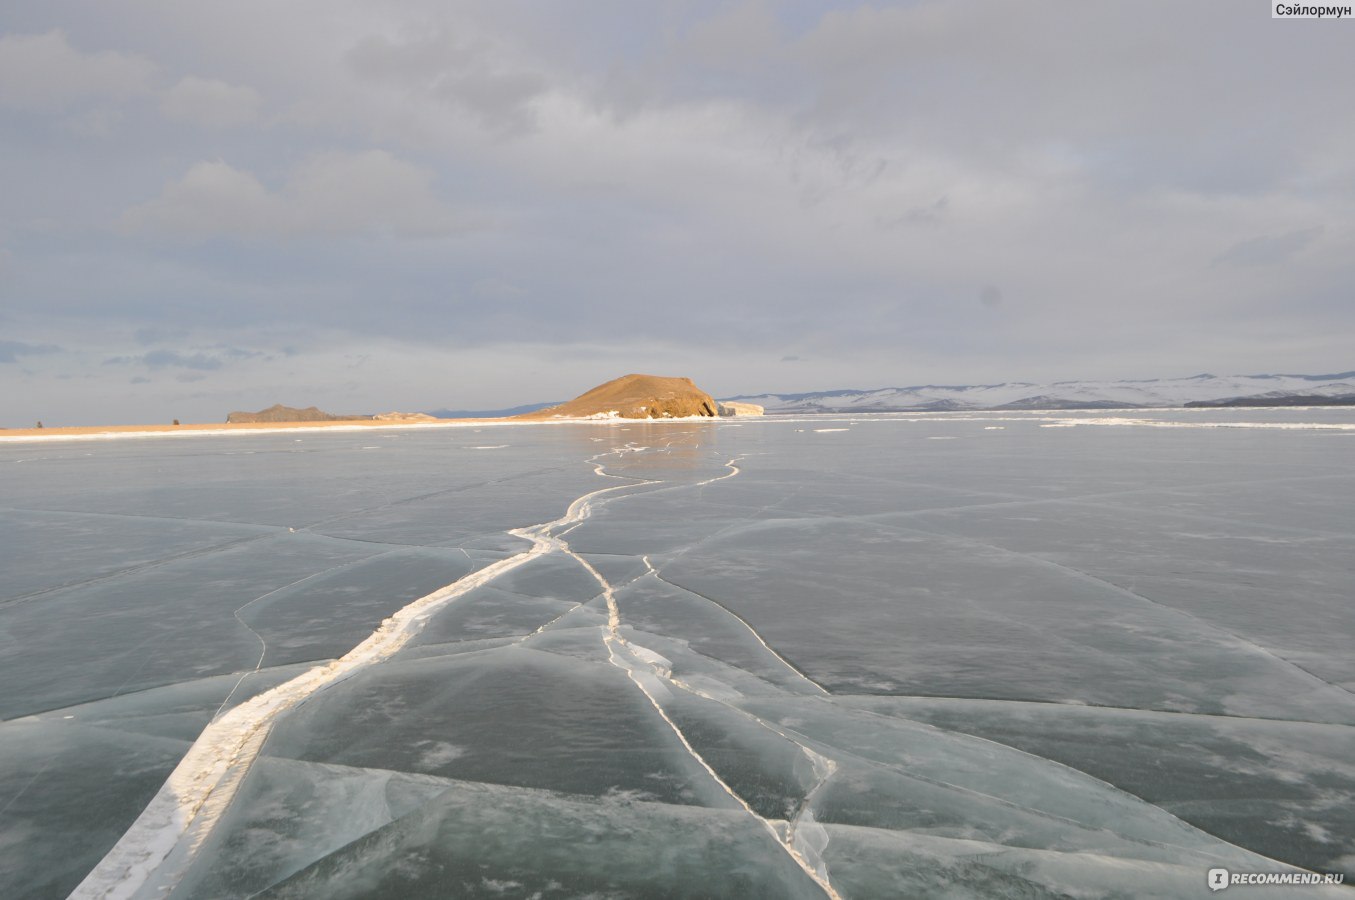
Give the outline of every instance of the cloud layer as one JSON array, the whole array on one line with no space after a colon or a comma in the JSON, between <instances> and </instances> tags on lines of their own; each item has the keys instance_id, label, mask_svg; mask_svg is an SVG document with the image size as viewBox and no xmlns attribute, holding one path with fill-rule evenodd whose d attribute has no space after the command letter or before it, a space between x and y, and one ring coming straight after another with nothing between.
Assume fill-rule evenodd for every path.
<instances>
[{"instance_id":1,"label":"cloud layer","mask_svg":"<svg viewBox=\"0 0 1355 900\"><path fill-rule=\"evenodd\" d=\"M114 11L91 0L57 0L0 11L0 120L11 142L0 176L0 337L16 346L62 349L12 356L0 418L110 417L201 416L283 400L348 408L505 406L570 392L627 370L668 366L722 393L924 383L1351 369L1355 126L1341 110L1355 66L1339 22L1280 22L1227 0L1189 4L1006 2L607 4L572 10L515 0L471 3L247 0L225 7L160 3Z\"/></svg>"},{"instance_id":2,"label":"cloud layer","mask_svg":"<svg viewBox=\"0 0 1355 900\"><path fill-rule=\"evenodd\" d=\"M150 61L136 54L107 50L85 53L73 48L62 30L54 29L42 34L5 34L0 37L0 106L12 109L34 111L59 111L89 100L123 101L147 91L157 68Z\"/></svg>"},{"instance_id":3,"label":"cloud layer","mask_svg":"<svg viewBox=\"0 0 1355 900\"><path fill-rule=\"evenodd\" d=\"M196 163L179 179L167 185L157 198L130 208L119 220L123 231L173 238L275 238L295 236L342 236L387 232L403 237L447 235L458 228L456 216L431 193L432 173L378 149L355 153L327 153L307 159L293 170L279 190L271 191L253 175L219 160Z\"/></svg>"}]
</instances>

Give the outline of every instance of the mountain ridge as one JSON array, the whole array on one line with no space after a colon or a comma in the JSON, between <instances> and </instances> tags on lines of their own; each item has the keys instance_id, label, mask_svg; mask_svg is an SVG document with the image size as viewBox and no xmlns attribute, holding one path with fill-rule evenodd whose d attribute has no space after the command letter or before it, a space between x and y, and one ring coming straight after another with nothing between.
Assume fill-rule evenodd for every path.
<instances>
[{"instance_id":1,"label":"mountain ridge","mask_svg":"<svg viewBox=\"0 0 1355 900\"><path fill-rule=\"evenodd\" d=\"M1321 405L1355 405L1355 371L1319 375L1291 374L1230 375L1220 376L1207 373L1182 378L1102 380L1068 380L1043 383L1020 381L973 385L920 385L862 390L846 389L793 393L740 394L724 399L761 404L768 413L802 413L883 412L1141 408L1175 408L1193 406L1302 405L1302 398L1309 397Z\"/></svg>"}]
</instances>

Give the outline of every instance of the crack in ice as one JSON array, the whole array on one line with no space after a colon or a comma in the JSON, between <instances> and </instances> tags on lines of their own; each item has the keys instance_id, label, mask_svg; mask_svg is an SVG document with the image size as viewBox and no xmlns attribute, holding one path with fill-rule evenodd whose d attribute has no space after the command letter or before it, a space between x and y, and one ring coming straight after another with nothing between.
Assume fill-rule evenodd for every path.
<instances>
[{"instance_id":1,"label":"crack in ice","mask_svg":"<svg viewBox=\"0 0 1355 900\"><path fill-rule=\"evenodd\" d=\"M841 896L830 882L821 853L827 843L827 834L814 820L808 805L808 797L784 831L759 813L723 779L703 756L695 749L679 726L663 707L651 682L668 681L676 685L666 659L649 649L632 643L620 634L620 612L613 584L583 557L572 550L562 538L555 538L562 552L578 561L598 582L608 610L608 621L603 637L612 664L623 670L669 727L684 749L724 793L765 829L775 842L808 877L832 900L841 900ZM810 797L824 785L835 769L835 763L817 753L808 757L820 779L810 793ZM700 487L738 475L737 458L726 463L731 472L683 487ZM648 573L656 573L645 557ZM807 755L813 752L795 742Z\"/></svg>"},{"instance_id":2,"label":"crack in ice","mask_svg":"<svg viewBox=\"0 0 1355 900\"><path fill-rule=\"evenodd\" d=\"M1187 610L1181 609L1132 590L1078 568L1033 553L1016 550L997 544L948 531L923 529L880 523L880 527L896 531L923 534L944 539L959 544L982 548L1029 561L1033 564L1058 571L1065 575L1189 621L1206 633L1224 636L1240 649L1272 660L1296 672L1301 679L1348 694L1355 694L1350 688L1327 680L1265 646ZM1077 644L1077 646L1093 649L1090 645Z\"/></svg>"},{"instance_id":3,"label":"crack in ice","mask_svg":"<svg viewBox=\"0 0 1355 900\"><path fill-rule=\"evenodd\" d=\"M351 562L340 564L304 577L254 598L233 611L233 617L259 641L261 648L260 656L254 667L242 673L240 677L212 716L214 721L220 715L241 685L249 676L257 673L262 669L267 652L267 643L264 637L244 620L240 615L245 609L274 595L316 578L349 568L356 567L401 551L393 550L378 555Z\"/></svg>"},{"instance_id":4,"label":"crack in ice","mask_svg":"<svg viewBox=\"0 0 1355 900\"><path fill-rule=\"evenodd\" d=\"M620 616L613 586L593 565L573 551L562 538L590 516L594 499L610 493L662 482L609 473L598 458L646 449L631 444L590 458L596 474L628 482L589 492L573 501L560 519L507 532L532 542L531 548L493 563L415 601L393 614L369 637L343 657L312 669L219 715L211 721L140 816L73 892L71 898L131 898L151 891L160 895L177 885L233 799L276 721L287 711L318 693L392 656L420 632L432 614L450 602L545 554L559 552L576 560L599 582L609 618L603 635L611 663L624 670L671 729L683 747L734 802L762 825L795 864L832 900L842 900L829 880L821 852L828 838L809 810L810 799L830 778L836 764L800 744L820 778L784 831L762 816L731 788L695 749L661 704L647 681L672 678L660 656L621 637ZM729 473L680 487L701 487L738 475L737 458L726 463ZM539 634L567 613L537 630Z\"/></svg>"},{"instance_id":5,"label":"crack in ice","mask_svg":"<svg viewBox=\"0 0 1355 900\"><path fill-rule=\"evenodd\" d=\"M70 895L74 898L132 898L148 888L159 894L173 889L229 804L275 722L283 713L310 697L392 656L422 630L434 612L452 601L526 563L563 547L552 531L577 524L590 514L592 499L630 486L620 485L594 490L572 501L562 517L543 524L511 530L507 533L532 541L532 548L491 564L408 604L385 620L375 632L340 659L318 666L233 708L208 725L140 816Z\"/></svg>"},{"instance_id":6,"label":"crack in ice","mask_svg":"<svg viewBox=\"0 0 1355 900\"><path fill-rule=\"evenodd\" d=\"M820 693L827 695L829 691L812 679L768 644L749 622L715 599L663 577L659 570L655 568L646 556L641 558L649 569L647 574L676 589L693 595L712 604L739 622L765 650L800 679L810 685Z\"/></svg>"},{"instance_id":7,"label":"crack in ice","mask_svg":"<svg viewBox=\"0 0 1355 900\"><path fill-rule=\"evenodd\" d=\"M797 866L833 900L841 900L841 896L827 879L826 865L819 854L823 846L814 847L806 840L798 839L793 823L784 833L770 820L761 815L721 777L705 758L695 749L681 729L664 708L648 681L667 680L672 682L671 671L663 664L667 661L654 652L626 640L619 634L620 616L612 585L592 565L569 549L564 549L565 553L574 557L593 574L602 588L608 609L608 624L603 637L611 663L624 671L653 707L687 752L725 794L761 825ZM799 819L806 815L812 823L812 814L802 808Z\"/></svg>"}]
</instances>

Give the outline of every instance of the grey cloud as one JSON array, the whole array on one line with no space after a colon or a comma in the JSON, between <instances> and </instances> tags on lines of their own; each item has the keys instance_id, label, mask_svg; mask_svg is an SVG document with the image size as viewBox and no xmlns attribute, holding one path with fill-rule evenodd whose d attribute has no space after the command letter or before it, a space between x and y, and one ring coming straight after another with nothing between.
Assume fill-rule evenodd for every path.
<instances>
[{"instance_id":1,"label":"grey cloud","mask_svg":"<svg viewBox=\"0 0 1355 900\"><path fill-rule=\"evenodd\" d=\"M210 371L222 368L223 362L220 358L201 352L185 354L170 350L158 349L139 356L118 356L106 358L103 362L103 366L124 365L143 365L151 369L180 368L203 371Z\"/></svg>"},{"instance_id":2,"label":"grey cloud","mask_svg":"<svg viewBox=\"0 0 1355 900\"><path fill-rule=\"evenodd\" d=\"M153 326L138 328L134 333L135 340L141 345L150 345L184 340L189 334L188 329Z\"/></svg>"},{"instance_id":3,"label":"grey cloud","mask_svg":"<svg viewBox=\"0 0 1355 900\"><path fill-rule=\"evenodd\" d=\"M230 84L219 80L188 76L179 81L163 95L160 106L162 113L169 118L192 123L208 128L229 128L248 124L256 121L262 100L257 91L247 86Z\"/></svg>"},{"instance_id":4,"label":"grey cloud","mask_svg":"<svg viewBox=\"0 0 1355 900\"><path fill-rule=\"evenodd\" d=\"M931 225L937 225L944 221L949 205L949 197L943 196L929 206L910 209L905 215L905 219L912 224Z\"/></svg>"},{"instance_id":5,"label":"grey cloud","mask_svg":"<svg viewBox=\"0 0 1355 900\"><path fill-rule=\"evenodd\" d=\"M71 46L64 32L54 30L41 34L7 34L0 38L0 106L24 110L56 111L86 100L123 100L148 90L156 69L155 65L141 56L110 51L86 53Z\"/></svg>"},{"instance_id":6,"label":"grey cloud","mask_svg":"<svg viewBox=\"0 0 1355 900\"><path fill-rule=\"evenodd\" d=\"M346 61L358 73L370 78L412 84L416 83L433 84L450 68L459 69L479 54L443 31L432 34L412 34L403 39L395 40L379 35L368 36L350 48L346 54Z\"/></svg>"},{"instance_id":7,"label":"grey cloud","mask_svg":"<svg viewBox=\"0 0 1355 900\"><path fill-rule=\"evenodd\" d=\"M486 277L478 280L471 285L471 291L476 297L493 302L513 301L525 297L528 293L522 286L507 280L495 277Z\"/></svg>"},{"instance_id":8,"label":"grey cloud","mask_svg":"<svg viewBox=\"0 0 1355 900\"><path fill-rule=\"evenodd\" d=\"M490 128L505 135L513 135L532 130L535 126L535 117L529 105L531 100L543 92L547 85L543 77L530 73L472 73L443 78L434 90L436 96L462 105L474 113Z\"/></svg>"},{"instance_id":9,"label":"grey cloud","mask_svg":"<svg viewBox=\"0 0 1355 900\"><path fill-rule=\"evenodd\" d=\"M1086 4L1074 11L1051 0L1016 5L1002 0L897 4L834 4L807 21L783 6L754 3L723 5L691 29L691 40L670 45L661 65L635 63L614 77L632 91L645 84L650 94L635 106L682 103L717 92L762 109L781 109L809 133L897 138L968 161L1007 167L1041 166L1038 155L1062 144L1079 173L1133 190L1148 185L1168 185L1210 193L1253 191L1290 176L1310 139L1321 144L1337 135L1330 118L1310 111L1339 107L1350 64L1333 62L1344 50L1334 32L1308 35L1278 32L1267 18L1248 16L1222 0L1173 6L1170 27L1132 3ZM1289 102L1298 83L1311 86L1302 104ZM756 65L738 51L742 45L755 53ZM1238 133L1247 134L1245 153L1238 150Z\"/></svg>"},{"instance_id":10,"label":"grey cloud","mask_svg":"<svg viewBox=\"0 0 1355 900\"><path fill-rule=\"evenodd\" d=\"M174 367L198 370L215 370L221 368L223 364L220 359L203 353L197 353L186 355L174 351L161 349L152 351L141 357L141 361L150 368L157 368Z\"/></svg>"},{"instance_id":11,"label":"grey cloud","mask_svg":"<svg viewBox=\"0 0 1355 900\"><path fill-rule=\"evenodd\" d=\"M100 106L67 116L63 124L69 131L80 136L90 138L106 138L112 136L126 118L121 109L109 106Z\"/></svg>"},{"instance_id":12,"label":"grey cloud","mask_svg":"<svg viewBox=\"0 0 1355 900\"><path fill-rule=\"evenodd\" d=\"M682 44L696 58L711 66L736 69L762 68L775 61L785 53L785 34L773 10L767 2L742 2L733 4L694 25L683 37Z\"/></svg>"},{"instance_id":13,"label":"grey cloud","mask_svg":"<svg viewBox=\"0 0 1355 900\"><path fill-rule=\"evenodd\" d=\"M505 135L522 134L536 127L531 102L548 88L547 80L537 73L518 69L496 60L493 48L482 42L460 39L445 30L396 40L381 36L369 36L348 50L347 61L354 72L369 80L398 87L413 94L431 97L469 112L490 130Z\"/></svg>"},{"instance_id":14,"label":"grey cloud","mask_svg":"<svg viewBox=\"0 0 1355 900\"><path fill-rule=\"evenodd\" d=\"M1292 231L1277 235L1268 235L1236 243L1214 260L1215 264L1227 264L1243 266L1264 266L1283 262L1313 244L1325 231L1324 225Z\"/></svg>"},{"instance_id":15,"label":"grey cloud","mask_svg":"<svg viewBox=\"0 0 1355 900\"><path fill-rule=\"evenodd\" d=\"M880 226L887 229L893 229L905 226L937 227L945 222L950 201L948 196L942 196L932 204L910 208L903 215L892 218L883 218L879 219Z\"/></svg>"},{"instance_id":16,"label":"grey cloud","mask_svg":"<svg viewBox=\"0 0 1355 900\"><path fill-rule=\"evenodd\" d=\"M16 363L20 357L50 354L60 352L62 348L54 345L40 345L14 341L0 340L0 363Z\"/></svg>"},{"instance_id":17,"label":"grey cloud","mask_svg":"<svg viewBox=\"0 0 1355 900\"><path fill-rule=\"evenodd\" d=\"M281 226L283 204L252 175L238 170L221 161L197 163L179 180L168 185L159 197L129 209L118 222L124 230L131 232L154 232L193 237L202 237L223 234L259 235L276 233Z\"/></svg>"},{"instance_id":18,"label":"grey cloud","mask_svg":"<svg viewBox=\"0 0 1355 900\"><path fill-rule=\"evenodd\" d=\"M827 137L810 134L802 138L800 142L783 150L788 176L800 196L801 203L806 206L816 206L833 196L845 192L867 190L889 169L889 160L871 151L869 145L844 132L836 132Z\"/></svg>"},{"instance_id":19,"label":"grey cloud","mask_svg":"<svg viewBox=\"0 0 1355 900\"><path fill-rule=\"evenodd\" d=\"M181 179L166 186L159 197L126 210L119 225L127 233L147 233L198 238L229 236L252 238L321 235L335 236L389 232L410 238L446 235L467 227L467 222L435 197L432 190L433 173L378 149L355 153L331 152L314 155L295 168L282 188L272 192L253 175L219 160L195 164Z\"/></svg>"}]
</instances>

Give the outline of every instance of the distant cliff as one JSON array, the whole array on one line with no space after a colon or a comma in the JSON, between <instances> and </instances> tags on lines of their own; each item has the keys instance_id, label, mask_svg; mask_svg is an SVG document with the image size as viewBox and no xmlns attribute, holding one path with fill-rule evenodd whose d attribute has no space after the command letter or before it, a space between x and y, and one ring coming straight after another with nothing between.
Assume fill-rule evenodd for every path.
<instances>
[{"instance_id":1,"label":"distant cliff","mask_svg":"<svg viewBox=\"0 0 1355 900\"><path fill-rule=\"evenodd\" d=\"M764 407L757 404L733 401L718 401L718 414L723 417L748 416L761 416L765 414Z\"/></svg>"},{"instance_id":2,"label":"distant cliff","mask_svg":"<svg viewBox=\"0 0 1355 900\"><path fill-rule=\"evenodd\" d=\"M598 386L570 401L516 417L525 420L536 420L556 418L611 417L633 419L656 419L693 417L714 417L718 415L718 405L711 395L701 390L688 378L630 374Z\"/></svg>"},{"instance_id":3,"label":"distant cliff","mask_svg":"<svg viewBox=\"0 0 1355 900\"><path fill-rule=\"evenodd\" d=\"M336 415L324 412L313 406L302 409L289 407L280 404L276 404L268 408L257 412L234 411L228 414L226 422L230 424L250 424L355 420L371 420L373 416L359 415Z\"/></svg>"}]
</instances>

